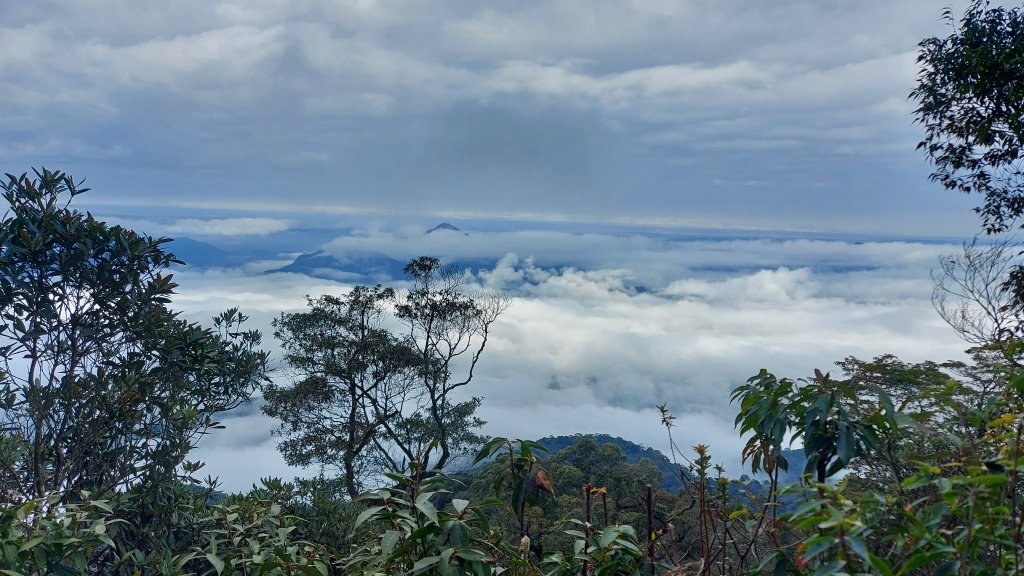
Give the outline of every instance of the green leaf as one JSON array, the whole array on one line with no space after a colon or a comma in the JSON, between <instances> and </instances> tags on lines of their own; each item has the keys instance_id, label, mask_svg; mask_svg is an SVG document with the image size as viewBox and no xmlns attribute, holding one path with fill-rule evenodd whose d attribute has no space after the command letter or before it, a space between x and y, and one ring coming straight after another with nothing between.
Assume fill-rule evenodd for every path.
<instances>
[{"instance_id":1,"label":"green leaf","mask_svg":"<svg viewBox=\"0 0 1024 576\"><path fill-rule=\"evenodd\" d=\"M458 550L455 553L456 556L465 560L477 562L489 560L489 556L482 551L472 548L468 548L464 549Z\"/></svg>"},{"instance_id":2,"label":"green leaf","mask_svg":"<svg viewBox=\"0 0 1024 576\"><path fill-rule=\"evenodd\" d=\"M381 553L385 556L390 556L401 537L401 533L394 530L386 531L381 538Z\"/></svg>"},{"instance_id":3,"label":"green leaf","mask_svg":"<svg viewBox=\"0 0 1024 576\"><path fill-rule=\"evenodd\" d=\"M813 576L826 576L839 573L845 565L845 561L840 560L836 560L821 566L813 573Z\"/></svg>"},{"instance_id":4,"label":"green leaf","mask_svg":"<svg viewBox=\"0 0 1024 576\"><path fill-rule=\"evenodd\" d=\"M214 568L218 575L222 573L224 570L225 565L224 561L215 554L211 553L207 553L205 557L210 563Z\"/></svg>"},{"instance_id":5,"label":"green leaf","mask_svg":"<svg viewBox=\"0 0 1024 576\"><path fill-rule=\"evenodd\" d=\"M491 457L496 452L500 449L501 445L507 442L507 439L500 437L494 437L483 445L474 459L473 463L476 464Z\"/></svg>"},{"instance_id":6,"label":"green leaf","mask_svg":"<svg viewBox=\"0 0 1024 576\"><path fill-rule=\"evenodd\" d=\"M806 560L809 561L813 559L836 544L836 540L830 536L823 536L812 539L805 542L806 548L804 552L800 555Z\"/></svg>"},{"instance_id":7,"label":"green leaf","mask_svg":"<svg viewBox=\"0 0 1024 576\"><path fill-rule=\"evenodd\" d=\"M544 453L549 453L549 450L544 446L534 441L526 440L520 440L519 442L521 451L522 450L536 451Z\"/></svg>"},{"instance_id":8,"label":"green leaf","mask_svg":"<svg viewBox=\"0 0 1024 576\"><path fill-rule=\"evenodd\" d=\"M39 534L21 545L18 549L19 552L24 552L34 547L44 540L47 534Z\"/></svg>"},{"instance_id":9,"label":"green leaf","mask_svg":"<svg viewBox=\"0 0 1024 576\"><path fill-rule=\"evenodd\" d=\"M855 437L848 422L843 422L839 424L837 443L837 455L843 464L848 464L854 456L855 444Z\"/></svg>"},{"instance_id":10,"label":"green leaf","mask_svg":"<svg viewBox=\"0 0 1024 576\"><path fill-rule=\"evenodd\" d=\"M871 565L885 576L894 576L894 574L891 566L887 560L869 552L869 561Z\"/></svg>"},{"instance_id":11,"label":"green leaf","mask_svg":"<svg viewBox=\"0 0 1024 576\"><path fill-rule=\"evenodd\" d=\"M745 508L740 509L736 510L729 514L728 519L731 520L744 516L751 514L749 510Z\"/></svg>"},{"instance_id":12,"label":"green leaf","mask_svg":"<svg viewBox=\"0 0 1024 576\"><path fill-rule=\"evenodd\" d=\"M968 477L965 482L972 484L994 485L1001 485L1009 482L1009 476L998 474L990 474L987 475Z\"/></svg>"},{"instance_id":13,"label":"green leaf","mask_svg":"<svg viewBox=\"0 0 1024 576\"><path fill-rule=\"evenodd\" d=\"M418 573L422 572L438 563L440 560L440 556L435 555L419 559L414 563L413 568L413 573Z\"/></svg>"},{"instance_id":14,"label":"green leaf","mask_svg":"<svg viewBox=\"0 0 1024 576\"><path fill-rule=\"evenodd\" d=\"M426 516L432 523L437 524L439 523L436 509L433 504L429 500L430 495L424 494L418 497L415 503L415 507Z\"/></svg>"},{"instance_id":15,"label":"green leaf","mask_svg":"<svg viewBox=\"0 0 1024 576\"><path fill-rule=\"evenodd\" d=\"M470 535L469 530L465 523L458 521L454 521L449 523L448 533L449 531L452 546L459 548L466 546L470 541Z\"/></svg>"},{"instance_id":16,"label":"green leaf","mask_svg":"<svg viewBox=\"0 0 1024 576\"><path fill-rule=\"evenodd\" d=\"M899 570L898 574L902 575L911 573L918 568L927 564L932 560L931 555L923 551L921 551L911 556L905 564Z\"/></svg>"},{"instance_id":17,"label":"green leaf","mask_svg":"<svg viewBox=\"0 0 1024 576\"><path fill-rule=\"evenodd\" d=\"M382 505L368 508L359 514L356 519L353 526L355 528L359 527L371 517L375 515L382 510L388 507Z\"/></svg>"}]
</instances>

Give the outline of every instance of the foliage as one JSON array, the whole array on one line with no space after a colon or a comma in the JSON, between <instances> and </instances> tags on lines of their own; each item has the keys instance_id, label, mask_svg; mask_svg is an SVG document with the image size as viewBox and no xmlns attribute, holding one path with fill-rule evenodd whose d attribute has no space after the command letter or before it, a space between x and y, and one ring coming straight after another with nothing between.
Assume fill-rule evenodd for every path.
<instances>
[{"instance_id":1,"label":"foliage","mask_svg":"<svg viewBox=\"0 0 1024 576\"><path fill-rule=\"evenodd\" d=\"M574 576L580 574L592 574L596 576L614 575L618 576L641 575L646 568L653 571L654 567L647 564L642 545L637 536L635 529L630 526L613 525L589 534L589 526L582 522L577 522L586 530L570 530L566 533L576 538L573 547L573 553L567 556L557 552L545 557L544 564L553 567L546 576Z\"/></svg>"},{"instance_id":2,"label":"foliage","mask_svg":"<svg viewBox=\"0 0 1024 576\"><path fill-rule=\"evenodd\" d=\"M454 497L474 501L495 497L503 501L504 505L489 508L487 512L494 528L522 542L525 535L531 565L539 569L542 560L554 553L571 558L577 538L566 532L578 520L596 529L617 525L641 526L646 518L645 488L653 485L652 520L663 530L673 509L683 509L678 494L658 489L662 474L648 459L629 465L618 445L609 443L598 446L593 437L579 435L557 453L549 455L539 442L494 438L481 449L477 460L488 464L472 472L458 475L450 486Z\"/></svg>"},{"instance_id":3,"label":"foliage","mask_svg":"<svg viewBox=\"0 0 1024 576\"><path fill-rule=\"evenodd\" d=\"M925 136L919 146L936 166L931 178L949 189L985 195L984 205L977 209L988 232L1006 231L1024 211L1024 196L1021 166L1021 149L1024 136L1024 44L1024 21L1020 8L992 7L986 0L974 0L968 7L953 34L945 38L930 38L920 42L918 83L910 97L919 103L914 115L925 130ZM948 8L944 17L954 26L952 12Z\"/></svg>"},{"instance_id":4,"label":"foliage","mask_svg":"<svg viewBox=\"0 0 1024 576\"><path fill-rule=\"evenodd\" d=\"M98 221L68 206L75 197L87 191L66 174L44 170L33 178L9 175L1 187L9 208L0 225L0 408L0 491L31 499L58 496L62 502L76 501L85 491L101 497L114 489L161 476L173 475L199 437L218 424L212 418L244 401L264 378L267 355L257 349L260 333L240 328L246 317L232 309L215 318L213 330L185 321L167 307L175 285L166 269L179 261L162 247L169 239L156 239Z\"/></svg>"},{"instance_id":5,"label":"foliage","mask_svg":"<svg viewBox=\"0 0 1024 576\"><path fill-rule=\"evenodd\" d=\"M851 499L846 480L836 486L815 483L805 494L806 502L784 518L805 535L792 556L779 549L771 557L804 573L827 574L847 573L914 574L1020 574L1023 568L1018 557L1022 548L1021 481L1024 422L1024 374L1012 370L1000 402L984 411L960 411L955 396L940 400L950 405L963 447L952 455L940 453L921 454L914 472L894 487L877 487L861 496Z\"/></svg>"},{"instance_id":6,"label":"foliage","mask_svg":"<svg viewBox=\"0 0 1024 576\"><path fill-rule=\"evenodd\" d=\"M496 294L479 298L469 297L464 291L466 273L451 266L443 266L438 259L424 256L411 261L404 269L411 281L411 286L397 306L396 317L403 324L421 359L420 383L424 392L423 415L419 422L421 429L407 436L399 445L406 462L418 465L415 474L421 475L431 469L442 469L457 455L482 441L473 431L484 423L473 415L480 402L478 397L456 403L454 392L472 382L476 367L488 341L491 326L509 305L508 299Z\"/></svg>"},{"instance_id":7,"label":"foliage","mask_svg":"<svg viewBox=\"0 0 1024 576\"><path fill-rule=\"evenodd\" d=\"M763 562L769 551L784 548L792 539L791 531L778 517L784 503L780 496L780 474L784 468L778 463L785 461L781 454L762 462L768 472L767 480L763 482L743 477L738 481L727 479L723 466L713 465L709 446L702 444L693 447L695 458L687 458L677 447L672 437L675 418L663 404L659 409L668 434L673 456L680 456L689 463L684 493L690 501L686 508L673 508L670 522L664 521L665 529L657 530L649 518L648 524L652 533L652 544L661 541L666 557L679 573L694 573L704 575L745 573Z\"/></svg>"},{"instance_id":8,"label":"foliage","mask_svg":"<svg viewBox=\"0 0 1024 576\"><path fill-rule=\"evenodd\" d=\"M111 508L107 502L88 500L80 504L62 505L56 497L18 502L0 502L0 573L9 575L42 576L47 575L68 576L86 573L96 552L114 545L107 533L112 523L110 518Z\"/></svg>"},{"instance_id":9,"label":"foliage","mask_svg":"<svg viewBox=\"0 0 1024 576\"><path fill-rule=\"evenodd\" d=\"M485 492L499 497L483 497L476 506L461 493L450 496L445 488L457 483L441 475L420 481L414 476L389 475L397 486L372 492L360 499L367 507L357 521L364 544L357 547L346 563L346 570L355 574L489 574L493 573L569 575L588 574L647 574L656 567L635 528L624 524L607 524L600 529L586 511L584 520L571 517L558 521L568 542L566 548L543 554L535 541L544 534L531 532L529 511L546 502L552 504L555 490L537 455L543 449L535 442L495 438L482 447L477 457L478 461L492 460L480 473L487 485ZM607 489L587 486L583 493L589 497L605 494Z\"/></svg>"},{"instance_id":10,"label":"foliage","mask_svg":"<svg viewBox=\"0 0 1024 576\"><path fill-rule=\"evenodd\" d=\"M651 473L651 479L656 480L653 485L658 486L668 492L675 492L684 488L680 479L680 468L678 464L674 463L664 454L652 448L643 446L622 438L605 434L577 434L569 436L558 436L542 438L536 441L553 455L557 455L563 450L584 441L593 441L595 448L602 448L606 444L615 444L628 464L638 465L646 460L645 467L652 466L660 473L661 479L655 479L656 474ZM594 478L589 478L589 483L593 485L605 485L601 481Z\"/></svg>"},{"instance_id":11,"label":"foliage","mask_svg":"<svg viewBox=\"0 0 1024 576\"><path fill-rule=\"evenodd\" d=\"M315 464L339 474L348 496L354 499L381 470L392 471L397 465L389 462L394 446L410 426L406 419L416 417L402 412L404 407L415 403L423 393L416 385L421 367L420 357L409 341L395 335L383 325L389 307L395 305L395 290L378 286L371 288L359 285L342 298L328 295L308 299L309 311L283 314L274 321L275 335L282 343L285 353L284 359L296 377L290 386L269 385L264 388L264 413L283 422L274 433L283 438L277 447L290 465L301 466Z\"/></svg>"},{"instance_id":12,"label":"foliage","mask_svg":"<svg viewBox=\"0 0 1024 576\"><path fill-rule=\"evenodd\" d=\"M352 539L356 517L364 508L358 503L348 499L341 482L336 478L317 477L308 479L296 479L294 483L286 483L287 490L285 495L278 499L284 507L286 515L299 519L293 535L298 539L323 545L331 556L339 557L354 544Z\"/></svg>"},{"instance_id":13,"label":"foliage","mask_svg":"<svg viewBox=\"0 0 1024 576\"><path fill-rule=\"evenodd\" d=\"M205 570L209 574L292 575L327 576L330 572L331 555L319 544L293 539L292 534L297 528L298 519L286 514L284 507L273 495L283 487L279 481L265 480L263 488L255 489L248 495L231 499L223 505L212 506L208 516L203 519L205 541L195 557L208 564L212 570Z\"/></svg>"},{"instance_id":14,"label":"foliage","mask_svg":"<svg viewBox=\"0 0 1024 576\"><path fill-rule=\"evenodd\" d=\"M474 460L474 464L490 459L498 454L504 449L508 457L501 456L493 468L497 473L493 475L493 494L500 496L504 493L510 493L510 509L516 520L520 538L527 536L527 527L525 519L526 505L536 505L539 501L540 493L545 492L551 496L556 494L546 471L538 466L538 456L533 452L548 452L545 448L536 442L519 440L514 441L503 437L495 437L483 445Z\"/></svg>"},{"instance_id":15,"label":"foliage","mask_svg":"<svg viewBox=\"0 0 1024 576\"><path fill-rule=\"evenodd\" d=\"M834 381L829 376L818 373L814 379L799 381L777 378L765 370L733 390L732 399L740 404L740 412L735 421L742 434L749 434L743 459L750 458L753 472L764 470L770 473L776 466L787 470L788 464L781 454L783 442L801 439L807 459L804 474L814 474L819 484L847 467L853 458L878 449L886 438L895 433L900 425L910 423L909 417L895 410L891 397L883 388L872 386L856 386L846 381Z\"/></svg>"},{"instance_id":16,"label":"foliage","mask_svg":"<svg viewBox=\"0 0 1024 576\"><path fill-rule=\"evenodd\" d=\"M158 548L146 550L138 547L126 535L138 535L138 531L128 526L133 520L122 500L117 502L88 500L81 504L62 504L55 498L0 505L0 572L7 574L169 574L330 575L332 555L321 546L294 538L297 518L286 514L274 495L281 496L281 483L267 480L262 487L245 496L235 496L223 504L213 505L193 500L188 516L174 519L180 530L177 534L162 534L166 539ZM185 507L179 503L178 509L165 512L179 515Z\"/></svg>"},{"instance_id":17,"label":"foliage","mask_svg":"<svg viewBox=\"0 0 1024 576\"><path fill-rule=\"evenodd\" d=\"M232 309L215 318L211 330L184 320L168 308L175 286L166 269L181 262L163 248L169 239L156 239L95 220L92 215L69 208L73 198L87 191L66 174L42 169L34 177L8 175L2 186L8 209L0 225L0 352L4 361L0 369L0 535L1 569L7 574L286 574L328 574L330 555L323 547L292 538L296 519L283 513L280 504L254 496L214 506L212 480L204 487L191 478L203 465L185 460L200 436L219 426L214 417L243 403L265 378L267 355L258 349L260 333L241 329L246 317Z\"/></svg>"},{"instance_id":18,"label":"foliage","mask_svg":"<svg viewBox=\"0 0 1024 576\"><path fill-rule=\"evenodd\" d=\"M381 472L402 473L414 462L418 474L446 465L452 456L481 440L473 431L483 423L474 415L480 399L456 401L453 392L469 383L486 344L490 326L505 307L503 299L469 297L461 291L465 276L441 265L437 259L423 257L412 261L406 268L413 286L402 296L391 288L358 286L343 297L325 296L309 300L310 311L282 315L273 324L286 352L285 359L296 378L289 386L266 386L264 413L283 421L275 433L284 439L278 447L290 465L319 465L322 472L338 473L350 499L383 477ZM397 325L405 325L405 333L398 332Z\"/></svg>"},{"instance_id":19,"label":"foliage","mask_svg":"<svg viewBox=\"0 0 1024 576\"><path fill-rule=\"evenodd\" d=\"M473 506L468 500L456 499L451 500L451 511L437 509L431 501L439 493L435 488L446 479L440 475L420 481L416 477L388 474L397 486L376 491L361 498L368 508L357 517L356 526L370 532L364 539L365 544L357 547L347 558L345 566L348 573L370 575L432 574L451 575L487 575L508 570L514 573L524 569L525 563L514 550L501 542L499 535L493 532L488 517L484 512L484 507L500 505L495 499Z\"/></svg>"}]
</instances>

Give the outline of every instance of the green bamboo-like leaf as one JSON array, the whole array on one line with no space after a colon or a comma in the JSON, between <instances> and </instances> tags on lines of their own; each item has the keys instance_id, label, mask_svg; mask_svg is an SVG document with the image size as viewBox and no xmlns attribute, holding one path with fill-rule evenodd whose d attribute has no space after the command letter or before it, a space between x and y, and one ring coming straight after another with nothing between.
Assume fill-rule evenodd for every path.
<instances>
[{"instance_id":1,"label":"green bamboo-like leaf","mask_svg":"<svg viewBox=\"0 0 1024 576\"><path fill-rule=\"evenodd\" d=\"M381 553L385 556L390 556L394 550L401 537L401 533L394 530L389 530L382 535L381 540Z\"/></svg>"},{"instance_id":2,"label":"green bamboo-like leaf","mask_svg":"<svg viewBox=\"0 0 1024 576\"><path fill-rule=\"evenodd\" d=\"M368 508L360 513L357 517L354 523L354 529L360 526L370 518L378 513L383 510L387 508L387 506L381 505Z\"/></svg>"},{"instance_id":3,"label":"green bamboo-like leaf","mask_svg":"<svg viewBox=\"0 0 1024 576\"><path fill-rule=\"evenodd\" d=\"M494 453L498 451L503 443L508 441L502 437L494 437L483 445L475 457L473 463L476 464L491 457Z\"/></svg>"},{"instance_id":4,"label":"green bamboo-like leaf","mask_svg":"<svg viewBox=\"0 0 1024 576\"><path fill-rule=\"evenodd\" d=\"M46 538L46 534L39 534L24 543L18 548L18 552L24 552L36 546L40 543Z\"/></svg>"},{"instance_id":5,"label":"green bamboo-like leaf","mask_svg":"<svg viewBox=\"0 0 1024 576\"><path fill-rule=\"evenodd\" d=\"M433 556L425 557L417 560L413 566L413 573L416 574L424 572L429 568L437 564L440 560L440 556L435 555Z\"/></svg>"},{"instance_id":6,"label":"green bamboo-like leaf","mask_svg":"<svg viewBox=\"0 0 1024 576\"><path fill-rule=\"evenodd\" d=\"M224 561L215 554L209 553L205 556L207 560L211 564L218 575L224 572L225 565Z\"/></svg>"},{"instance_id":7,"label":"green bamboo-like leaf","mask_svg":"<svg viewBox=\"0 0 1024 576\"><path fill-rule=\"evenodd\" d=\"M989 474L987 475L966 477L966 482L971 484L994 485L1002 485L1008 483L1010 479L1008 476L1000 474Z\"/></svg>"},{"instance_id":8,"label":"green bamboo-like leaf","mask_svg":"<svg viewBox=\"0 0 1024 576\"><path fill-rule=\"evenodd\" d=\"M893 570L890 564L887 560L869 552L869 563L884 576L894 576Z\"/></svg>"}]
</instances>

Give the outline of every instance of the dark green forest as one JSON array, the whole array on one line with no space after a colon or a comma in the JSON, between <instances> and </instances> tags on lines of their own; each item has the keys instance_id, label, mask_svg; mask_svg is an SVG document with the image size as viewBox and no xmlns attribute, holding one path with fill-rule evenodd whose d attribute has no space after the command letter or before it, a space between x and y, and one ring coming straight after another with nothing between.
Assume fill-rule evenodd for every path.
<instances>
[{"instance_id":1,"label":"dark green forest","mask_svg":"<svg viewBox=\"0 0 1024 576\"><path fill-rule=\"evenodd\" d=\"M678 446L671 407L659 406L669 455L603 435L520 439L483 437L472 386L495 322L512 302L502 295L469 293L463 271L428 255L411 260L405 267L405 287L357 286L343 296L309 296L305 311L280 314L272 324L287 368L270 379L269 355L242 310L227 310L204 325L187 320L173 309L173 267L183 264L168 248L169 241L103 222L76 208L76 198L89 191L68 173L40 168L0 181L7 207L0 224L0 571L5 575L159 574L375 574L508 575L761 574L999 575L1024 573L1024 273L1016 244L982 237L941 261L934 275L936 310L969 347L966 362L905 362L894 356L843 358L804 377L781 377L764 368L731 391L737 433L745 442L743 475L729 478L707 445ZM919 148L933 167L932 180L945 189L978 197L982 231L993 235L1013 230L1024 214L1024 24L1021 10L973 2L961 17L946 11L952 35L920 42L914 119L924 132ZM222 428L222 416L258 395L287 463L317 472L306 478L258 478L248 493L223 494L193 455L199 439Z\"/></svg>"}]
</instances>

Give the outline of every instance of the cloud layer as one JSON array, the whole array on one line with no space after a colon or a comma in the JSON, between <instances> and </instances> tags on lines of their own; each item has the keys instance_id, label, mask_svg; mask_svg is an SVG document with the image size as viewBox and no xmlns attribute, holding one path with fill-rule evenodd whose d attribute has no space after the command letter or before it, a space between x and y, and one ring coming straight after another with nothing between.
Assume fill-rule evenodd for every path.
<instances>
[{"instance_id":1,"label":"cloud layer","mask_svg":"<svg viewBox=\"0 0 1024 576\"><path fill-rule=\"evenodd\" d=\"M728 405L729 391L763 367L788 377L804 377L850 355L867 358L891 352L908 361L960 359L964 346L931 309L929 272L939 256L959 249L952 244L794 239L711 239L667 240L659 236L519 232L464 235L447 233L410 248L402 233L380 227L337 238L332 249L357 249L368 236L379 251L397 258L412 250L433 249L449 258L492 257L496 263L473 277L479 289L500 289L512 296L512 306L497 322L471 393L485 398L481 410L489 434L531 438L579 432L610 432L666 451L667 440L655 407L666 403L677 416L676 440L684 448L700 442L712 444L717 460L738 471L739 440L731 428L735 408ZM276 313L303 309L303 294L346 291L345 285L294 274L260 274L258 265L250 269L193 271L180 274L181 292L175 304L199 318L231 304L252 313L254 322L265 327ZM267 473L290 474L273 451L268 432L271 422L251 414L227 420L228 430L210 437L203 447L212 473L221 475L230 488Z\"/></svg>"}]
</instances>

